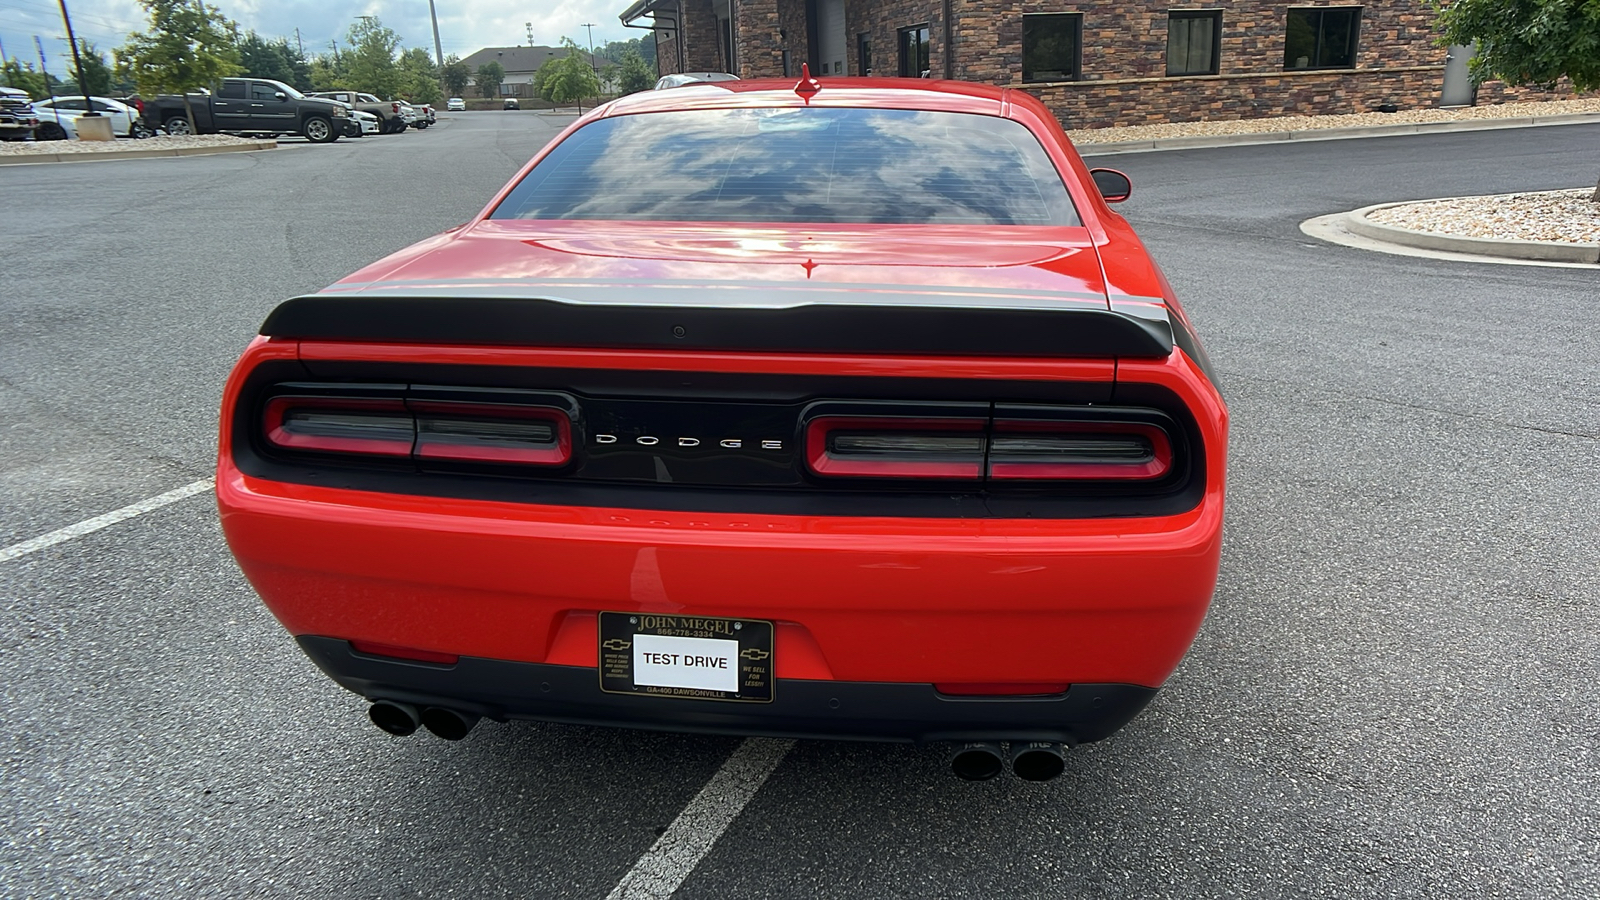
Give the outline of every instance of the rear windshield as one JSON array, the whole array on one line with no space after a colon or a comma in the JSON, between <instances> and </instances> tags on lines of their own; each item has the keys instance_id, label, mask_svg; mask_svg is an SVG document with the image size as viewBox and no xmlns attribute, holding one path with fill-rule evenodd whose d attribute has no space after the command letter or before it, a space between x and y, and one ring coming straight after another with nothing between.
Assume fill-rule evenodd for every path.
<instances>
[{"instance_id":1,"label":"rear windshield","mask_svg":"<svg viewBox=\"0 0 1600 900\"><path fill-rule=\"evenodd\" d=\"M490 216L496 219L542 219L914 224L1073 225L1081 224L1060 176L1035 137L1020 122L975 114L891 109L786 108L782 109L696 110L627 115L593 121L568 137L523 178Z\"/></svg>"}]
</instances>

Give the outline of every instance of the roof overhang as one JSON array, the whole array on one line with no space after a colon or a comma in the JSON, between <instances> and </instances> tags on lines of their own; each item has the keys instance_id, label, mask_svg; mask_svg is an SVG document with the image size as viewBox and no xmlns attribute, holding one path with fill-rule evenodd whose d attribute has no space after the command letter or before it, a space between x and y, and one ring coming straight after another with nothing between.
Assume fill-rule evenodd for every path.
<instances>
[{"instance_id":1,"label":"roof overhang","mask_svg":"<svg viewBox=\"0 0 1600 900\"><path fill-rule=\"evenodd\" d=\"M661 13L667 13L675 26L677 17L679 0L637 0L619 16L624 27L659 27L654 24L647 26L642 26L634 24L643 18L649 17L654 21Z\"/></svg>"}]
</instances>

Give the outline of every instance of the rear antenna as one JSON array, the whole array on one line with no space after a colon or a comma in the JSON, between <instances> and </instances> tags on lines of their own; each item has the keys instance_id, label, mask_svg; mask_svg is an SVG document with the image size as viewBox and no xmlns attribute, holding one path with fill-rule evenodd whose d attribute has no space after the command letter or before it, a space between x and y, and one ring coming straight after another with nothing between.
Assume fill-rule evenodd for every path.
<instances>
[{"instance_id":1,"label":"rear antenna","mask_svg":"<svg viewBox=\"0 0 1600 900\"><path fill-rule=\"evenodd\" d=\"M809 63L802 63L801 78L794 88L794 92L798 95L808 104L811 97L821 90L821 83L809 73Z\"/></svg>"}]
</instances>

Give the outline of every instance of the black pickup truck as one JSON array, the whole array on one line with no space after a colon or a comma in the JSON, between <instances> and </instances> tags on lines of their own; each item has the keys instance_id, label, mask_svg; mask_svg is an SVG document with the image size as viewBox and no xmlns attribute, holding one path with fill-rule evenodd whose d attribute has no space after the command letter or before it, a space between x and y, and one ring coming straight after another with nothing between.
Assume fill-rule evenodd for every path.
<instances>
[{"instance_id":1,"label":"black pickup truck","mask_svg":"<svg viewBox=\"0 0 1600 900\"><path fill-rule=\"evenodd\" d=\"M263 135L299 134L316 143L333 142L348 131L349 105L332 100L308 97L288 85L268 79L242 77L222 79L214 93L195 91L186 96L162 95L146 103L144 117L152 127L160 127L171 135L217 133ZM189 111L192 107L194 122L189 122Z\"/></svg>"}]
</instances>

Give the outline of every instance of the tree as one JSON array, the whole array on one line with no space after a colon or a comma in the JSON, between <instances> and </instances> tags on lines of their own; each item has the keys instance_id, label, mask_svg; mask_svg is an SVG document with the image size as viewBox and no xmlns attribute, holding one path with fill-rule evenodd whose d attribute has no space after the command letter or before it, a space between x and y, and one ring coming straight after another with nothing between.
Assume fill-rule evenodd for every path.
<instances>
[{"instance_id":1,"label":"tree","mask_svg":"<svg viewBox=\"0 0 1600 900\"><path fill-rule=\"evenodd\" d=\"M280 81L301 90L311 90L310 62L283 37L271 42L264 39L251 30L236 42L236 51L245 74Z\"/></svg>"},{"instance_id":2,"label":"tree","mask_svg":"<svg viewBox=\"0 0 1600 900\"><path fill-rule=\"evenodd\" d=\"M1562 77L1567 77L1578 92L1600 88L1600 0L1456 0L1445 5L1444 0L1435 0L1440 10L1441 44L1477 45L1469 67L1475 83L1497 78L1514 85L1532 85L1551 90ZM1600 204L1600 179L1592 199Z\"/></svg>"},{"instance_id":3,"label":"tree","mask_svg":"<svg viewBox=\"0 0 1600 900\"><path fill-rule=\"evenodd\" d=\"M623 95L650 89L656 79L655 73L635 50L630 49L624 52L617 78L618 88Z\"/></svg>"},{"instance_id":4,"label":"tree","mask_svg":"<svg viewBox=\"0 0 1600 900\"><path fill-rule=\"evenodd\" d=\"M463 96L473 77L471 69L457 55L452 55L446 58L444 66L440 69L440 78L448 95L454 97Z\"/></svg>"},{"instance_id":5,"label":"tree","mask_svg":"<svg viewBox=\"0 0 1600 900\"><path fill-rule=\"evenodd\" d=\"M398 33L382 25L376 16L361 18L349 28L347 38L351 48L345 55L349 81L354 89L374 94L383 99L391 99L400 95L401 75L395 59L400 43Z\"/></svg>"},{"instance_id":6,"label":"tree","mask_svg":"<svg viewBox=\"0 0 1600 900\"><path fill-rule=\"evenodd\" d=\"M6 86L22 90L28 93L31 98L37 100L51 96L50 87L44 75L34 70L31 63L23 64L14 59L10 59L0 68L0 72Z\"/></svg>"},{"instance_id":7,"label":"tree","mask_svg":"<svg viewBox=\"0 0 1600 900\"><path fill-rule=\"evenodd\" d=\"M168 93L182 93L191 127L195 120L187 91L215 83L222 78L239 72L233 37L237 27L221 15L217 8L185 0L139 0L149 16L148 31L131 34L126 45L116 52L117 66L132 79L139 93L146 96Z\"/></svg>"},{"instance_id":8,"label":"tree","mask_svg":"<svg viewBox=\"0 0 1600 900\"><path fill-rule=\"evenodd\" d=\"M315 57L309 63L309 78L312 90L319 91L329 91L349 88L339 56L332 54Z\"/></svg>"},{"instance_id":9,"label":"tree","mask_svg":"<svg viewBox=\"0 0 1600 900\"><path fill-rule=\"evenodd\" d=\"M85 92L95 96L109 96L112 92L112 68L108 65L105 55L90 42L79 39L79 55L85 84L78 89L79 93Z\"/></svg>"},{"instance_id":10,"label":"tree","mask_svg":"<svg viewBox=\"0 0 1600 900\"><path fill-rule=\"evenodd\" d=\"M563 45L567 51L564 56L547 61L540 69L540 96L557 105L562 105L598 95L601 86L590 61L584 52L569 38L563 38Z\"/></svg>"},{"instance_id":11,"label":"tree","mask_svg":"<svg viewBox=\"0 0 1600 900\"><path fill-rule=\"evenodd\" d=\"M480 65L474 78L474 82L478 89L481 97L492 98L497 94L499 86L504 78L504 70L500 63L491 61L491 62Z\"/></svg>"},{"instance_id":12,"label":"tree","mask_svg":"<svg viewBox=\"0 0 1600 900\"><path fill-rule=\"evenodd\" d=\"M425 104L436 104L442 99L439 84L439 72L430 55L425 49L413 48L402 53L398 63L401 85L401 95L413 102Z\"/></svg>"}]
</instances>

